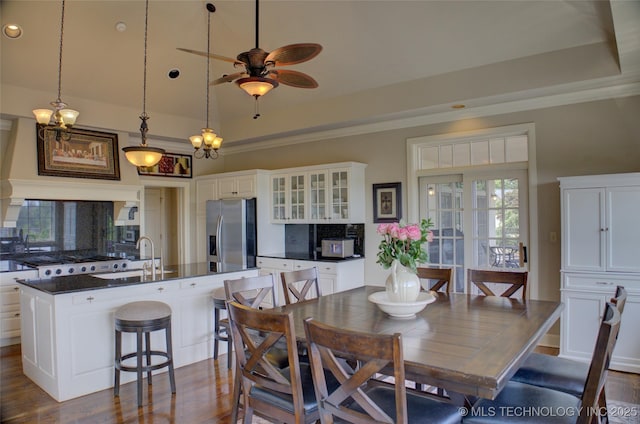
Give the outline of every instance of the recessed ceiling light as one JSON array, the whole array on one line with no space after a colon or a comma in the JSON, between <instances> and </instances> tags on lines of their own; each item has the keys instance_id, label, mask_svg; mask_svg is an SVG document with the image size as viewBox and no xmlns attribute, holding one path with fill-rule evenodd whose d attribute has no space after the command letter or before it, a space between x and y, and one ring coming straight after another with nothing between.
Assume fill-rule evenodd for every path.
<instances>
[{"instance_id":1,"label":"recessed ceiling light","mask_svg":"<svg viewBox=\"0 0 640 424\"><path fill-rule=\"evenodd\" d=\"M126 31L127 27L126 23L121 21L120 21L116 23L115 28L118 32L122 32Z\"/></svg>"},{"instance_id":2,"label":"recessed ceiling light","mask_svg":"<svg viewBox=\"0 0 640 424\"><path fill-rule=\"evenodd\" d=\"M174 79L178 78L180 74L180 70L176 68L169 70L167 75L170 79Z\"/></svg>"},{"instance_id":3,"label":"recessed ceiling light","mask_svg":"<svg viewBox=\"0 0 640 424\"><path fill-rule=\"evenodd\" d=\"M455 104L451 106L451 108L456 109L462 109L466 107L464 104Z\"/></svg>"},{"instance_id":4,"label":"recessed ceiling light","mask_svg":"<svg viewBox=\"0 0 640 424\"><path fill-rule=\"evenodd\" d=\"M7 24L3 26L3 34L7 37L11 39L16 39L21 37L23 32L22 28L19 25L15 24Z\"/></svg>"}]
</instances>

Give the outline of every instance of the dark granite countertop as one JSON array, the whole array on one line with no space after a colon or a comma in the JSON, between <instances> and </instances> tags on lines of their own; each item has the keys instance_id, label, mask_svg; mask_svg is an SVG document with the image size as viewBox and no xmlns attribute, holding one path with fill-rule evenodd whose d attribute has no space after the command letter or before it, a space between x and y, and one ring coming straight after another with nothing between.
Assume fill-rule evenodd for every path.
<instances>
[{"instance_id":1,"label":"dark granite countertop","mask_svg":"<svg viewBox=\"0 0 640 424\"><path fill-rule=\"evenodd\" d=\"M352 260L364 259L364 256L354 256L345 258L329 257L324 257L319 254L315 255L310 253L272 253L268 254L261 254L257 256L264 257L280 259L304 260L309 261L336 262L342 262Z\"/></svg>"},{"instance_id":2,"label":"dark granite countertop","mask_svg":"<svg viewBox=\"0 0 640 424\"><path fill-rule=\"evenodd\" d=\"M107 279L88 274L57 277L53 277L49 279L17 280L17 282L53 295L93 290L151 283L181 279L198 277L211 274L220 274L255 269L234 264L218 264L215 271L211 271L209 263L192 263L194 264L174 265L169 265L164 267L166 271L163 278L158 271L155 281L151 279L151 275L144 278L140 276L127 276L120 278L111 278ZM130 274L134 270L120 271L124 275Z\"/></svg>"}]
</instances>

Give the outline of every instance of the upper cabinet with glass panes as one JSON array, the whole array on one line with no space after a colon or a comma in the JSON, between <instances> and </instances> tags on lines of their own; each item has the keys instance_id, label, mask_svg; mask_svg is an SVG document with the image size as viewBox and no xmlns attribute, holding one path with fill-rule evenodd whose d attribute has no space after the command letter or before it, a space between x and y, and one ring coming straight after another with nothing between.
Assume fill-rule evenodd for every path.
<instances>
[{"instance_id":1,"label":"upper cabinet with glass panes","mask_svg":"<svg viewBox=\"0 0 640 424\"><path fill-rule=\"evenodd\" d=\"M365 164L353 162L349 162L279 170L271 179L271 200L272 222L277 223L353 223L364 222L365 215L364 200L365 196L364 185L364 176Z\"/></svg>"}]
</instances>

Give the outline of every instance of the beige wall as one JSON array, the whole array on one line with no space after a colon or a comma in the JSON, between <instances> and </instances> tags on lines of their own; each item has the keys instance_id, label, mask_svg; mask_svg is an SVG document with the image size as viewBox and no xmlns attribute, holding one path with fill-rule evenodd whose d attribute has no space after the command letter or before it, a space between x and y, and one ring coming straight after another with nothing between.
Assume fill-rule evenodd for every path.
<instances>
[{"instance_id":1,"label":"beige wall","mask_svg":"<svg viewBox=\"0 0 640 424\"><path fill-rule=\"evenodd\" d=\"M378 240L372 220L371 201L371 187L373 183L401 181L406 191L406 138L432 135L525 123L535 123L538 188L539 248L530 255L537 255L539 263L539 297L545 299L560 299L560 241L551 244L548 234L553 231L560 235L560 205L558 176L630 172L640 172L640 100L640 96L601 101L452 122L364 135L352 136L277 148L225 155L225 171L230 171L255 168L272 169L344 161L355 161L367 163L366 176L367 211L366 228L366 253L367 261L365 281L383 281L386 274L375 263ZM407 208L406 194L403 198L403 211Z\"/></svg>"}]
</instances>

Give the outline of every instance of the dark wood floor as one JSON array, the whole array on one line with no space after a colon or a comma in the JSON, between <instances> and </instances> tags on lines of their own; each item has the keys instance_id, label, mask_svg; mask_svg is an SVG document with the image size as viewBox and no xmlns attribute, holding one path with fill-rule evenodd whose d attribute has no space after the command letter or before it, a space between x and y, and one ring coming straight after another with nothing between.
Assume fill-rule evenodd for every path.
<instances>
[{"instance_id":1,"label":"dark wood floor","mask_svg":"<svg viewBox=\"0 0 640 424\"><path fill-rule=\"evenodd\" d=\"M0 348L0 423L78 423L190 423L228 423L231 406L230 400L231 383L226 366L226 356L221 356L219 361L207 360L175 370L177 394L172 398L166 373L154 378L151 390L145 392L143 408L137 407L135 382L122 385L119 398L114 398L112 390L106 390L64 402L58 403L22 374L22 370L19 345ZM636 404L640 403L640 375L615 372L610 372L607 387L608 398ZM545 353L555 353L554 349L538 349Z\"/></svg>"}]
</instances>

